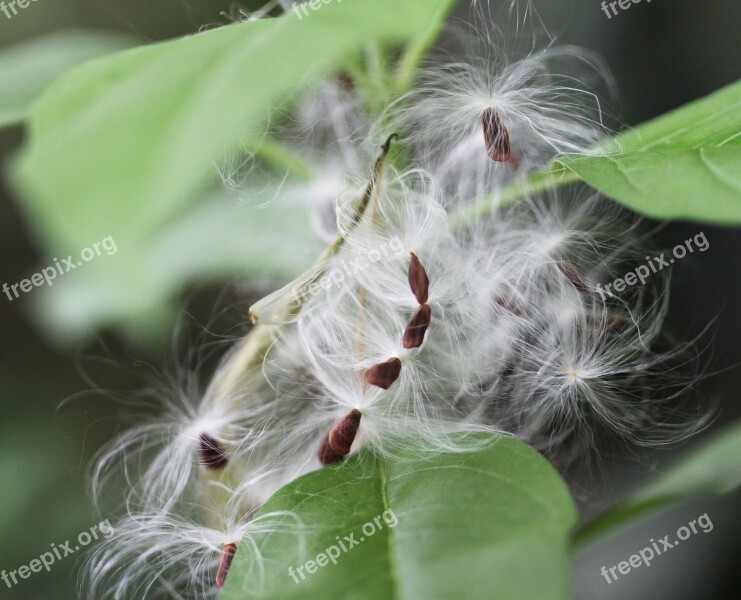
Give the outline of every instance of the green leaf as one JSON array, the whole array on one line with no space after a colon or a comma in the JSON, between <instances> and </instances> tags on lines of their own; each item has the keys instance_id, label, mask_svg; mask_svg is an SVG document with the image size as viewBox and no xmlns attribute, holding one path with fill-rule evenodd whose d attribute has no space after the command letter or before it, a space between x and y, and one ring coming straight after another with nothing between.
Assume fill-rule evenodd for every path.
<instances>
[{"instance_id":1,"label":"green leaf","mask_svg":"<svg viewBox=\"0 0 741 600\"><path fill-rule=\"evenodd\" d=\"M58 343L67 345L94 334L100 326L127 321L126 333L132 341L141 345L150 344L169 335L175 310L170 299L191 284L216 284L237 280L259 280L280 284L288 282L322 250L323 243L313 232L310 222L310 206L295 197L272 201L272 189L263 194L257 195L248 203L238 201L226 194L217 194L193 210L175 218L154 237L138 246L133 256L117 242L117 253L111 256L104 254L84 266L56 279L52 286L34 290L33 305L35 318ZM127 280L109 282L99 271L115 267L113 261L120 258L132 262L123 268L131 272L138 267L140 286L127 288Z\"/></svg>"},{"instance_id":2,"label":"green leaf","mask_svg":"<svg viewBox=\"0 0 741 600\"><path fill-rule=\"evenodd\" d=\"M724 224L741 223L741 81L715 93L616 137L608 146L608 156L565 157L557 161L592 186L639 212L661 219L685 219Z\"/></svg>"},{"instance_id":3,"label":"green leaf","mask_svg":"<svg viewBox=\"0 0 741 600\"><path fill-rule=\"evenodd\" d=\"M228 26L187 37L135 49L83 66L66 75L41 98L30 114L30 140L21 157L16 180L31 213L53 248L76 250L108 229L122 244L142 240L205 187L214 176L213 164L258 132L270 112L371 40L406 40L429 28L431 14L451 0L431 0L423 5L413 0L357 0L353 2L329 4L301 19L292 12L283 17Z\"/></svg>"},{"instance_id":4,"label":"green leaf","mask_svg":"<svg viewBox=\"0 0 741 600\"><path fill-rule=\"evenodd\" d=\"M92 31L76 31L72 30L52 33L5 49L0 54L0 80L5 82L0 91L0 128L21 123L27 116L32 102L59 76L73 67L92 59L135 45L136 39L116 33Z\"/></svg>"},{"instance_id":5,"label":"green leaf","mask_svg":"<svg viewBox=\"0 0 741 600\"><path fill-rule=\"evenodd\" d=\"M337 598L357 600L427 600L459 598L488 600L492 598L553 600L569 598L567 536L577 517L572 499L560 476L537 452L513 438L497 437L478 451L383 461L367 453L338 467L326 468L297 480L276 494L259 513L264 516L277 511L288 511L292 516L274 516L267 533L265 521L248 533L238 552L221 596L222 600ZM288 569L297 569L352 533L358 544L337 556L337 564L329 564L295 581ZM265 561L253 561L248 537L253 540ZM385 514L371 534L368 523Z\"/></svg>"},{"instance_id":6,"label":"green leaf","mask_svg":"<svg viewBox=\"0 0 741 600\"><path fill-rule=\"evenodd\" d=\"M729 493L741 486L741 421L721 432L703 444L673 467L642 488L628 499L579 529L575 537L576 544L583 544L593 539L648 513L665 507L671 504L697 497L719 495Z\"/></svg>"},{"instance_id":7,"label":"green leaf","mask_svg":"<svg viewBox=\"0 0 741 600\"><path fill-rule=\"evenodd\" d=\"M97 277L97 292L113 299L100 310L123 317L156 312L161 305L161 284L148 288L153 282L152 248L176 216L187 214L215 181L216 167L224 157L245 147L260 156L277 157L290 172L297 162L270 141L259 143L271 114L370 43L401 43L429 37L431 29L438 27L455 0L355 0L328 4L300 19L294 11L279 18L232 25L183 38L133 49L80 67L60 78L34 105L29 120L29 139L12 171L13 181L33 229L50 256L78 255L81 249L106 236L113 236L120 250L114 258L86 265L86 278ZM253 230L206 232L204 224L192 228L195 238L209 236L215 244L227 244L227 235L250 236ZM254 265L257 258L248 254L232 257ZM273 233L286 226L284 221L270 226ZM300 167L293 175L307 176Z\"/></svg>"}]
</instances>

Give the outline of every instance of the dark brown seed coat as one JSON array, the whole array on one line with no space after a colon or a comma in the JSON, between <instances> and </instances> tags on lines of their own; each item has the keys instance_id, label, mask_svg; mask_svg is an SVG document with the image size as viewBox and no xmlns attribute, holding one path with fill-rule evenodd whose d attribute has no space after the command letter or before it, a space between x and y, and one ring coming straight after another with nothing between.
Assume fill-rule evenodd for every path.
<instances>
[{"instance_id":1,"label":"dark brown seed coat","mask_svg":"<svg viewBox=\"0 0 741 600\"><path fill-rule=\"evenodd\" d=\"M219 565L216 577L216 587L221 588L224 586L228 572L230 568L237 549L237 545L233 543L230 543L225 545Z\"/></svg>"},{"instance_id":2,"label":"dark brown seed coat","mask_svg":"<svg viewBox=\"0 0 741 600\"><path fill-rule=\"evenodd\" d=\"M405 349L419 348L422 344L431 320L431 307L426 304L422 304L413 315L403 335L403 345Z\"/></svg>"},{"instance_id":3,"label":"dark brown seed coat","mask_svg":"<svg viewBox=\"0 0 741 600\"><path fill-rule=\"evenodd\" d=\"M206 433L200 434L198 450L199 459L201 466L214 470L219 470L225 467L229 461L226 453L220 448L218 441Z\"/></svg>"},{"instance_id":4,"label":"dark brown seed coat","mask_svg":"<svg viewBox=\"0 0 741 600\"><path fill-rule=\"evenodd\" d=\"M411 290L419 304L425 304L429 298L429 279L425 269L415 254L411 252L411 259L408 274L408 279Z\"/></svg>"},{"instance_id":5,"label":"dark brown seed coat","mask_svg":"<svg viewBox=\"0 0 741 600\"><path fill-rule=\"evenodd\" d=\"M370 384L387 390L398 378L400 374L402 365L399 358L395 357L384 362L374 365L365 371L365 379Z\"/></svg>"},{"instance_id":6,"label":"dark brown seed coat","mask_svg":"<svg viewBox=\"0 0 741 600\"><path fill-rule=\"evenodd\" d=\"M332 450L338 454L344 456L350 453L351 447L355 439L360 423L362 415L359 410L354 409L337 422L329 434L329 444Z\"/></svg>"},{"instance_id":7,"label":"dark brown seed coat","mask_svg":"<svg viewBox=\"0 0 741 600\"><path fill-rule=\"evenodd\" d=\"M318 454L319 459L322 465L326 466L327 465L333 464L343 459L345 455L339 454L332 449L329 439L329 433L321 443Z\"/></svg>"},{"instance_id":8,"label":"dark brown seed coat","mask_svg":"<svg viewBox=\"0 0 741 600\"><path fill-rule=\"evenodd\" d=\"M509 160L511 152L510 145L509 133L506 127L501 120L499 115L493 108L489 108L484 111L482 118L482 123L487 153L491 159L497 162L505 162Z\"/></svg>"},{"instance_id":9,"label":"dark brown seed coat","mask_svg":"<svg viewBox=\"0 0 741 600\"><path fill-rule=\"evenodd\" d=\"M582 276L578 272L574 267L569 264L563 263L559 263L559 268L564 275L568 280L580 293L585 294L589 292L589 286Z\"/></svg>"}]
</instances>

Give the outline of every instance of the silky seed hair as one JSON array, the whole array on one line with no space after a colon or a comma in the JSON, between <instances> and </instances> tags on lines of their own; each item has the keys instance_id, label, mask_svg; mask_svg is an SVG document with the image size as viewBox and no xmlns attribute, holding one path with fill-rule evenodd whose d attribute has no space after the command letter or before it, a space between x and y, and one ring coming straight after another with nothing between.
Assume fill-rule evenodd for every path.
<instances>
[{"instance_id":1,"label":"silky seed hair","mask_svg":"<svg viewBox=\"0 0 741 600\"><path fill-rule=\"evenodd\" d=\"M545 49L533 49L512 42L501 32L480 30L470 27L454 28L456 38L462 41L466 59L436 57L419 74L418 85L390 109L388 119L396 130L404 132L419 164L434 174L438 182L448 193L448 202L462 202L483 196L495 196L505 183L528 172L544 167L556 156L594 151L594 144L609 133L605 121L604 96L597 93L612 88L609 72L599 57L583 49L571 46L556 46L550 41Z\"/></svg>"},{"instance_id":2,"label":"silky seed hair","mask_svg":"<svg viewBox=\"0 0 741 600\"><path fill-rule=\"evenodd\" d=\"M224 505L207 504L189 505L181 504L177 513L136 513L125 516L112 525L114 534L97 545L88 558L81 587L84 596L110 600L128 600L132 598L177 598L197 600L216 598L225 582L237 552L249 561L253 587L260 587L265 569L264 560L254 539L265 532L302 531L301 521L294 513L274 512L255 517L256 508L246 501L243 492L254 483L246 479L239 488L223 490L228 499ZM297 549L302 544L301 537L296 534Z\"/></svg>"}]
</instances>

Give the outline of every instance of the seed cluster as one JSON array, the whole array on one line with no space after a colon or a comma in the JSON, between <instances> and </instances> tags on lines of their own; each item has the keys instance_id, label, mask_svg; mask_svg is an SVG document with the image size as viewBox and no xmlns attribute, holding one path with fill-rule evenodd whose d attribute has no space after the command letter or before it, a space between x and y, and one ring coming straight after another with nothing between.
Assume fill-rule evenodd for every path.
<instances>
[{"instance_id":1,"label":"seed cluster","mask_svg":"<svg viewBox=\"0 0 741 600\"><path fill-rule=\"evenodd\" d=\"M383 458L416 453L472 449L451 432L505 433L529 443L561 469L587 464L601 438L645 446L684 439L702 425L696 411L688 415L676 405L689 380L676 377L686 360L679 346L660 352L668 286L660 272L642 289L615 299L593 294L598 282L612 280L651 250L636 218L589 190L575 187L546 193L527 189L527 175L551 165L557 155L582 153L605 135L590 62L577 49L551 46L513 60L487 33L482 45L453 63L421 68L413 88L378 114L369 114L365 88L345 73L295 101L295 109L265 134L312 173L308 181L281 174L255 159L258 184L246 180L245 190L270 202L308 209L327 248L301 277L250 307L251 331L228 352L205 387L195 384L192 372L184 373L182 389L156 390L147 397L157 409L102 451L93 476L96 501L105 485L119 478L129 484L116 533L89 562L87 597L110 600L132 597L214 600L224 585L238 549L257 561L264 559L250 535L279 527L255 516L271 496L305 473L340 462L363 447ZM522 196L517 203L504 204L513 187ZM397 138L402 152L390 155L391 141ZM562 76L553 68L574 65Z\"/></svg>"},{"instance_id":2,"label":"seed cluster","mask_svg":"<svg viewBox=\"0 0 741 600\"><path fill-rule=\"evenodd\" d=\"M402 344L405 349L413 349L421 347L431 320L432 310L428 304L430 283L428 274L416 254L411 253L408 274L409 287L420 306L414 312L404 332ZM321 463L327 465L337 462L349 454L360 425L361 411L354 409L337 422L325 439L321 443L318 455ZM365 370L364 377L368 384L387 391L398 380L402 370L402 360L398 357L392 357Z\"/></svg>"}]
</instances>

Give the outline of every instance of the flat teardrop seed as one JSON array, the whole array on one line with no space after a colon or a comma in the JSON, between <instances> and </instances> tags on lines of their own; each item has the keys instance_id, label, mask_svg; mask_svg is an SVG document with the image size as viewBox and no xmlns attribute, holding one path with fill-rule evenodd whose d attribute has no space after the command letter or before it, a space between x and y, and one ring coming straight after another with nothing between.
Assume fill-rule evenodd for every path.
<instances>
[{"instance_id":1,"label":"flat teardrop seed","mask_svg":"<svg viewBox=\"0 0 741 600\"><path fill-rule=\"evenodd\" d=\"M216 577L216 584L217 588L221 588L224 586L228 572L230 568L237 549L237 545L233 543L228 543L224 548L219 565Z\"/></svg>"},{"instance_id":2,"label":"flat teardrop seed","mask_svg":"<svg viewBox=\"0 0 741 600\"><path fill-rule=\"evenodd\" d=\"M344 456L350 453L350 450L358 431L362 415L359 410L354 409L337 422L329 434L329 444L332 450L338 454Z\"/></svg>"},{"instance_id":3,"label":"flat teardrop seed","mask_svg":"<svg viewBox=\"0 0 741 600\"><path fill-rule=\"evenodd\" d=\"M219 444L214 438L204 433L199 436L199 443L198 452L200 463L203 466L210 469L217 470L224 468L228 463L228 458L225 452L220 448Z\"/></svg>"},{"instance_id":4,"label":"flat teardrop seed","mask_svg":"<svg viewBox=\"0 0 741 600\"><path fill-rule=\"evenodd\" d=\"M585 294L589 292L589 286L581 275L577 271L574 267L569 264L563 263L559 263L559 268L560 270L568 280L580 293Z\"/></svg>"},{"instance_id":5,"label":"flat teardrop seed","mask_svg":"<svg viewBox=\"0 0 741 600\"><path fill-rule=\"evenodd\" d=\"M365 375L366 381L370 384L387 390L398 378L400 374L402 365L400 359L395 357L387 361L375 365L366 370Z\"/></svg>"},{"instance_id":6,"label":"flat teardrop seed","mask_svg":"<svg viewBox=\"0 0 741 600\"><path fill-rule=\"evenodd\" d=\"M487 108L484 112L482 118L482 123L487 153L492 160L498 162L505 162L509 160L511 152L510 145L509 133L506 127L501 120L497 112L491 108Z\"/></svg>"},{"instance_id":7,"label":"flat teardrop seed","mask_svg":"<svg viewBox=\"0 0 741 600\"><path fill-rule=\"evenodd\" d=\"M407 349L418 348L422 345L427 330L431 320L431 307L426 304L422 304L413 315L403 335L403 347Z\"/></svg>"},{"instance_id":8,"label":"flat teardrop seed","mask_svg":"<svg viewBox=\"0 0 741 600\"><path fill-rule=\"evenodd\" d=\"M425 304L429 298L429 279L425 269L415 254L411 252L411 259L408 274L408 279L411 290L419 304Z\"/></svg>"},{"instance_id":9,"label":"flat teardrop seed","mask_svg":"<svg viewBox=\"0 0 741 600\"><path fill-rule=\"evenodd\" d=\"M322 465L326 466L338 462L344 458L344 455L338 453L333 450L330 444L329 435L327 435L322 442L319 449L318 454L319 459Z\"/></svg>"}]
</instances>

